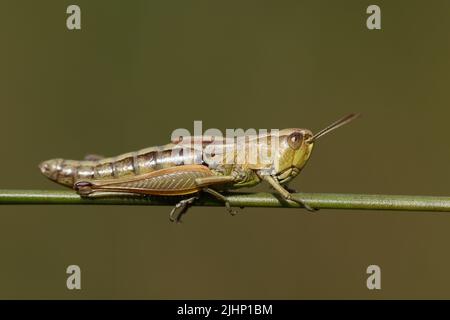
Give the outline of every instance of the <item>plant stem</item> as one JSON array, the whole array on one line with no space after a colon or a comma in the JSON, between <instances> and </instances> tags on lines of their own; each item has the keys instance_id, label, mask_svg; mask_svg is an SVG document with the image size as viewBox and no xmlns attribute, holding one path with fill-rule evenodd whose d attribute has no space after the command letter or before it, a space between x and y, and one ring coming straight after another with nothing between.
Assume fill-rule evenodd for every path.
<instances>
[{"instance_id":1,"label":"plant stem","mask_svg":"<svg viewBox=\"0 0 450 320\"><path fill-rule=\"evenodd\" d=\"M339 194L320 193L295 193L294 197L317 209L340 209L393 210L450 212L450 197L424 196L396 195ZM6 205L19 204L42 204L113 205L172 205L179 201L179 197L140 196L134 197L84 198L72 191L51 191L29 190L0 190L0 204ZM269 193L228 193L226 195L231 205L235 207L299 207L298 203L283 201L279 196ZM223 204L208 196L203 196L194 205L207 206L222 206Z\"/></svg>"}]
</instances>

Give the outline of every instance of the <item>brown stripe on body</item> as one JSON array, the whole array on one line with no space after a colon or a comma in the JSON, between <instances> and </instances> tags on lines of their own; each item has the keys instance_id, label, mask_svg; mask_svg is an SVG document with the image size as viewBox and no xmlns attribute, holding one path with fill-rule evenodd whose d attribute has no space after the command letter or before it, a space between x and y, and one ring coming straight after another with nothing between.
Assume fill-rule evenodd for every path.
<instances>
[{"instance_id":1,"label":"brown stripe on body","mask_svg":"<svg viewBox=\"0 0 450 320\"><path fill-rule=\"evenodd\" d=\"M94 167L94 179L99 179L112 178L113 176L113 169L111 165L111 163L97 163Z\"/></svg>"},{"instance_id":2,"label":"brown stripe on body","mask_svg":"<svg viewBox=\"0 0 450 320\"><path fill-rule=\"evenodd\" d=\"M133 152L132 155L132 162L133 172L135 175L139 175L140 173L140 169L137 164L137 154L138 154L137 152Z\"/></svg>"},{"instance_id":3,"label":"brown stripe on body","mask_svg":"<svg viewBox=\"0 0 450 320\"><path fill-rule=\"evenodd\" d=\"M76 181L81 180L93 179L94 177L94 167L91 163L90 165L85 163L81 162L79 167L77 167L76 172L75 179Z\"/></svg>"},{"instance_id":4,"label":"brown stripe on body","mask_svg":"<svg viewBox=\"0 0 450 320\"><path fill-rule=\"evenodd\" d=\"M111 162L114 177L116 178L120 178L125 176L134 175L135 173L134 165L133 154L129 153L117 157L114 161Z\"/></svg>"},{"instance_id":5,"label":"brown stripe on body","mask_svg":"<svg viewBox=\"0 0 450 320\"><path fill-rule=\"evenodd\" d=\"M171 167L178 166L184 164L184 162L182 158L175 156L177 155L174 156L172 148L167 150L163 150L158 152L157 163L158 169L163 169Z\"/></svg>"},{"instance_id":6,"label":"brown stripe on body","mask_svg":"<svg viewBox=\"0 0 450 320\"><path fill-rule=\"evenodd\" d=\"M74 184L75 177L77 174L77 169L79 165L79 162L71 160L63 160L59 165L57 172L56 181L64 185L69 185L69 186Z\"/></svg>"},{"instance_id":7,"label":"brown stripe on body","mask_svg":"<svg viewBox=\"0 0 450 320\"><path fill-rule=\"evenodd\" d=\"M158 153L156 149L156 148L151 147L153 148L149 148L141 150L136 153L136 157L135 162L136 169L139 173L140 174L151 172L156 170L156 166Z\"/></svg>"}]
</instances>

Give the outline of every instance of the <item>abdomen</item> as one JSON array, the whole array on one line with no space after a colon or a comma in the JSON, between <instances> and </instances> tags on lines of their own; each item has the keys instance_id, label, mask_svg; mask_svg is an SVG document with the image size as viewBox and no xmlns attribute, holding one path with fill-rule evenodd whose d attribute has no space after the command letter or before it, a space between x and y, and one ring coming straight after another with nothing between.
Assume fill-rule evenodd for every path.
<instances>
[{"instance_id":1,"label":"abdomen","mask_svg":"<svg viewBox=\"0 0 450 320\"><path fill-rule=\"evenodd\" d=\"M201 154L196 154L192 152L184 156L182 150L173 151L173 145L169 144L161 147L153 147L134 152L123 154L116 157L106 158L94 161L55 159L45 161L39 165L42 173L52 180L60 184L71 187L78 181L95 180L110 180L141 175L155 171L185 164L201 163Z\"/></svg>"}]
</instances>

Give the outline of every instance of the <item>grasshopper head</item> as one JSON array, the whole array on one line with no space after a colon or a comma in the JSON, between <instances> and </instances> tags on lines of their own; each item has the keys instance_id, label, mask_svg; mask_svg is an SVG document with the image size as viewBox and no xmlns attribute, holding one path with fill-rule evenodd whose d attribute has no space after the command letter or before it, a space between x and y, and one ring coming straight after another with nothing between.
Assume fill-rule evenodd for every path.
<instances>
[{"instance_id":1,"label":"grasshopper head","mask_svg":"<svg viewBox=\"0 0 450 320\"><path fill-rule=\"evenodd\" d=\"M310 130L294 128L281 130L279 133L279 148L278 157L274 165L275 175L281 183L287 182L297 175L306 164L311 154L315 141L322 136L355 119L360 115L358 114L350 114L334 122L314 135Z\"/></svg>"},{"instance_id":2,"label":"grasshopper head","mask_svg":"<svg viewBox=\"0 0 450 320\"><path fill-rule=\"evenodd\" d=\"M311 154L315 142L310 140L313 136L312 132L307 129L291 128L289 129L284 129L279 132L279 151L274 168L276 172L276 176L280 182L286 182L296 176L305 165Z\"/></svg>"}]
</instances>

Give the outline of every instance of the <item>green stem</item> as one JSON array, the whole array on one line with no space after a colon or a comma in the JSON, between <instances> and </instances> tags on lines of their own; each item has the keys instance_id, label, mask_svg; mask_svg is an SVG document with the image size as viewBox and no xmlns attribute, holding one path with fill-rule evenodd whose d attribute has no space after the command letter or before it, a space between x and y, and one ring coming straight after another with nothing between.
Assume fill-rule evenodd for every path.
<instances>
[{"instance_id":1,"label":"green stem","mask_svg":"<svg viewBox=\"0 0 450 320\"><path fill-rule=\"evenodd\" d=\"M341 209L394 210L421 211L433 211L450 212L450 197L424 196L396 195L338 194L312 193L296 193L294 197L317 209ZM119 197L88 199L81 197L73 191L51 191L29 190L0 190L0 204L80 204L103 205L172 205L178 201L179 197L159 197L155 196L143 197ZM279 196L269 193L228 193L227 196L231 206L238 207L299 207L297 203L283 201ZM208 206L220 206L224 204L206 196L195 203L195 205Z\"/></svg>"}]
</instances>

